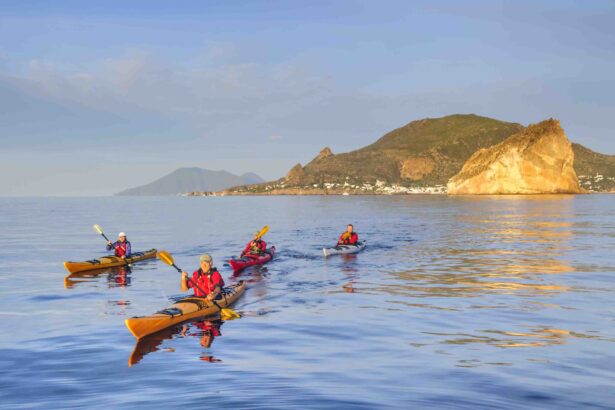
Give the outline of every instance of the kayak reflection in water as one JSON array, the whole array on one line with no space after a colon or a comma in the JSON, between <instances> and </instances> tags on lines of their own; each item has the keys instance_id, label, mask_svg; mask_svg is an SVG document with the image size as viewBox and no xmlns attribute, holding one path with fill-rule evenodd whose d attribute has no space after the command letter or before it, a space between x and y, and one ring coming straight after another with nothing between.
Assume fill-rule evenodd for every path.
<instances>
[{"instance_id":1,"label":"kayak reflection in water","mask_svg":"<svg viewBox=\"0 0 615 410\"><path fill-rule=\"evenodd\" d=\"M187 272L182 272L181 283L180 287L182 291L186 292L189 288L193 288L195 297L205 297L209 300L219 299L221 296L222 287L224 287L224 281L216 268L212 266L213 258L207 254L203 254L200 258L200 267L197 271L193 272L192 278L189 281Z\"/></svg>"},{"instance_id":2,"label":"kayak reflection in water","mask_svg":"<svg viewBox=\"0 0 615 410\"><path fill-rule=\"evenodd\" d=\"M131 282L131 269L127 266L122 266L124 267L119 267L110 271L107 277L108 285L110 287L126 287L130 286Z\"/></svg>"},{"instance_id":3,"label":"kayak reflection in water","mask_svg":"<svg viewBox=\"0 0 615 410\"><path fill-rule=\"evenodd\" d=\"M191 336L200 338L199 343L205 348L209 348L212 344L215 338L222 335L220 331L221 326L224 322L218 318L189 323L168 328L147 336L138 340L128 361L129 366L137 365L147 354L161 350L160 345L166 340L174 339L176 337L182 337ZM202 354L200 360L211 362L220 362L221 360L210 355ZM163 348L164 351L171 352L175 351L174 347Z\"/></svg>"},{"instance_id":4,"label":"kayak reflection in water","mask_svg":"<svg viewBox=\"0 0 615 410\"><path fill-rule=\"evenodd\" d=\"M255 232L253 238L247 245L240 255L240 257L248 256L249 257L253 255L255 256L262 255L266 250L267 245L265 241L260 238L260 232Z\"/></svg>"},{"instance_id":5,"label":"kayak reflection in water","mask_svg":"<svg viewBox=\"0 0 615 410\"><path fill-rule=\"evenodd\" d=\"M354 228L352 224L348 224L347 226L347 230L343 233L341 235L338 241L337 245L356 245L358 241L358 235L355 231L354 233Z\"/></svg>"},{"instance_id":6,"label":"kayak reflection in water","mask_svg":"<svg viewBox=\"0 0 615 410\"><path fill-rule=\"evenodd\" d=\"M131 243L127 239L126 235L123 231L118 234L118 240L114 243L108 242L106 247L107 251L114 249L115 251L115 256L120 257L124 259L131 256Z\"/></svg>"}]
</instances>

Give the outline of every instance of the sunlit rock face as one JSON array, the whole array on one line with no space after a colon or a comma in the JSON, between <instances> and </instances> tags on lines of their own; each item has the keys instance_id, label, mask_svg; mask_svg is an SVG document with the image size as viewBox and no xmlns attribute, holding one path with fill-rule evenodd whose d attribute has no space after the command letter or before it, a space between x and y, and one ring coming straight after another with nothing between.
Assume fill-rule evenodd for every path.
<instances>
[{"instance_id":1,"label":"sunlit rock face","mask_svg":"<svg viewBox=\"0 0 615 410\"><path fill-rule=\"evenodd\" d=\"M299 181L303 177L304 173L303 166L299 163L297 163L287 174L285 178L286 182L290 182L291 183Z\"/></svg>"},{"instance_id":2,"label":"sunlit rock face","mask_svg":"<svg viewBox=\"0 0 615 410\"><path fill-rule=\"evenodd\" d=\"M479 150L470 157L459 173L450 179L447 186L448 194L454 195L473 194L534 194L581 193L576 173L574 169L574 155L571 144L557 120L550 119L529 126L521 132L511 136L497 145Z\"/></svg>"},{"instance_id":3,"label":"sunlit rock face","mask_svg":"<svg viewBox=\"0 0 615 410\"><path fill-rule=\"evenodd\" d=\"M434 160L430 158L418 158L410 157L403 161L400 166L400 175L402 179L407 179L413 181L419 181L425 176L431 173L436 165Z\"/></svg>"}]
</instances>

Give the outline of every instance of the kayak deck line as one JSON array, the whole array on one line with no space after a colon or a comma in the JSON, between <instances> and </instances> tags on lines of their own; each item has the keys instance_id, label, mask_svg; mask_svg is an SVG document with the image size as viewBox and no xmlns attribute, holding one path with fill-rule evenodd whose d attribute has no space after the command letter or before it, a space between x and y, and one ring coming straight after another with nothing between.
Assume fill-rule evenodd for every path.
<instances>
[{"instance_id":1,"label":"kayak deck line","mask_svg":"<svg viewBox=\"0 0 615 410\"><path fill-rule=\"evenodd\" d=\"M156 257L157 249L151 249L143 252L136 252L131 255L131 257L123 259L114 255L110 255L91 260L74 262L72 261L65 261L64 266L70 274L92 270L96 270L127 265L147 259L152 259Z\"/></svg>"},{"instance_id":2,"label":"kayak deck line","mask_svg":"<svg viewBox=\"0 0 615 410\"><path fill-rule=\"evenodd\" d=\"M323 253L325 257L333 255L342 254L352 254L360 252L366 247L366 241L361 241L354 245L337 245L331 248L323 248Z\"/></svg>"}]
</instances>

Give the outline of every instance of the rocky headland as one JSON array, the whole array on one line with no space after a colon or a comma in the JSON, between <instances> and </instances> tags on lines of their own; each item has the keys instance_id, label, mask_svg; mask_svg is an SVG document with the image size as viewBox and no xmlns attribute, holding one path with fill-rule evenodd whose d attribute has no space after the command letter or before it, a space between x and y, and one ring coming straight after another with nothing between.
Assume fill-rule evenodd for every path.
<instances>
[{"instance_id":1,"label":"rocky headland","mask_svg":"<svg viewBox=\"0 0 615 410\"><path fill-rule=\"evenodd\" d=\"M450 179L447 185L448 195L471 194L576 194L582 192L574 167L574 153L571 144L557 120L550 119L540 123L531 125L522 131L491 147L480 149L469 158L459 173Z\"/></svg>"},{"instance_id":2,"label":"rocky headland","mask_svg":"<svg viewBox=\"0 0 615 410\"><path fill-rule=\"evenodd\" d=\"M255 184L237 186L218 193L220 195L297 195L412 194L417 193L434 194L446 194L448 181L459 173L471 157L475 158L482 150L497 146L512 136L527 135L537 132L538 125L529 127L470 114L458 114L439 118L429 118L411 122L386 134L372 144L351 152L335 154L328 146L324 148L307 165L295 164L284 177L277 180ZM572 185L560 192L578 192L582 189L589 192L608 192L615 189L615 157L594 152L578 144L568 142L567 155L572 151L571 162L567 163L566 172L569 178L571 168L578 176L578 186ZM542 155L548 151L551 144L560 140L554 137L533 142L525 149L524 164L516 168L518 172L529 172L527 182L560 178L544 154L545 162L537 162L532 166L531 155ZM560 125L554 120L548 120L540 124L547 128ZM512 161L523 158L511 155L499 157ZM563 155L563 150L560 154L552 152L553 159ZM479 158L486 158L484 151ZM565 144L557 145L561 150ZM545 167L541 177L540 170ZM514 169L511 162L509 169Z\"/></svg>"}]
</instances>

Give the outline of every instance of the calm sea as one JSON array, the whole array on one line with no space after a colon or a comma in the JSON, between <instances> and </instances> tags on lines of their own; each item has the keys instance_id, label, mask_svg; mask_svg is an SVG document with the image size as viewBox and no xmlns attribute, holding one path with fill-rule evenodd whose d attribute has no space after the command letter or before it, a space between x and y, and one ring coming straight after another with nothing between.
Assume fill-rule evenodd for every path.
<instances>
[{"instance_id":1,"label":"calm sea","mask_svg":"<svg viewBox=\"0 0 615 410\"><path fill-rule=\"evenodd\" d=\"M603 195L528 197L456 197L418 195L390 197L276 197L0 199L0 407L13 409L132 408L322 408L551 409L615 408L615 196ZM125 230L135 250L167 249L184 270L195 270L200 253L210 252L227 282L246 279L250 287L234 307L245 316L222 324L213 340L211 327L220 323L202 321L171 329L139 345L123 324L127 317L150 314L165 307L181 296L178 273L156 260L93 275L67 277L62 262L104 256L104 240L90 229L97 222L112 237ZM271 230L264 238L279 249L275 261L233 279L226 260L239 252L253 233L267 223ZM322 258L322 246L332 245L347 223L353 223L369 247L357 256Z\"/></svg>"}]
</instances>

